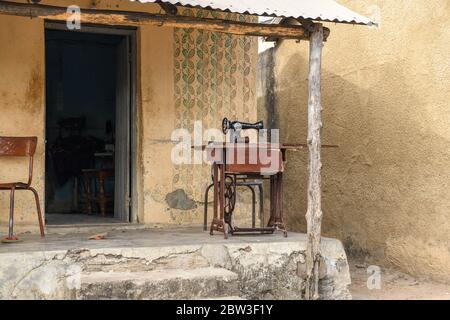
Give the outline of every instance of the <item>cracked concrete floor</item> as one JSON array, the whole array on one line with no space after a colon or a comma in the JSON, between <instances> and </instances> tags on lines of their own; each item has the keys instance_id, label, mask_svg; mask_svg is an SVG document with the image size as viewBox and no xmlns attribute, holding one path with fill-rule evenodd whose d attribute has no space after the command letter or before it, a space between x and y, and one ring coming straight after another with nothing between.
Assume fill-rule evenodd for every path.
<instances>
[{"instance_id":1,"label":"cracked concrete floor","mask_svg":"<svg viewBox=\"0 0 450 320\"><path fill-rule=\"evenodd\" d=\"M165 228L158 226L147 227L134 225L122 226L107 225L98 227L85 227L75 228L71 227L63 228L48 228L48 233L45 238L41 238L37 235L24 234L18 235L21 242L9 244L0 243L0 253L18 252L41 251L67 250L79 248L95 249L121 247L125 248L136 247L151 247L204 244L237 243L291 242L296 241L306 243L306 235L298 233L289 233L288 238L284 238L281 232L270 235L248 235L230 236L228 240L223 239L223 234L216 232L214 236L210 236L208 232L204 232L201 227L197 226L193 227ZM89 240L89 238L97 234L106 234L105 240ZM324 238L324 241L336 241L333 239Z\"/></svg>"}]
</instances>

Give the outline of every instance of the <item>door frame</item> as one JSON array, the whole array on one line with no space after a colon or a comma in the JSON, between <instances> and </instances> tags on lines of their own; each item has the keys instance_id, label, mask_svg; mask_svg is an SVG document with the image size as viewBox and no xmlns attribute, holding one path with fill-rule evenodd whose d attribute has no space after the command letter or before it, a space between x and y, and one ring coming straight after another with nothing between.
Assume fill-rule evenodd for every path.
<instances>
[{"instance_id":1,"label":"door frame","mask_svg":"<svg viewBox=\"0 0 450 320\"><path fill-rule=\"evenodd\" d=\"M139 210L138 203L138 170L139 166L138 159L138 152L139 142L138 140L140 127L138 124L138 110L137 87L138 83L137 62L137 28L133 27L120 27L97 25L83 25L80 30L68 30L66 24L59 22L45 21L44 26L44 30L57 30L71 32L94 33L99 34L124 36L128 39L130 51L129 53L130 61L130 142L130 161L129 165L130 175L130 179L129 186L130 190L129 213L128 221L123 222L138 223L138 214Z\"/></svg>"}]
</instances>

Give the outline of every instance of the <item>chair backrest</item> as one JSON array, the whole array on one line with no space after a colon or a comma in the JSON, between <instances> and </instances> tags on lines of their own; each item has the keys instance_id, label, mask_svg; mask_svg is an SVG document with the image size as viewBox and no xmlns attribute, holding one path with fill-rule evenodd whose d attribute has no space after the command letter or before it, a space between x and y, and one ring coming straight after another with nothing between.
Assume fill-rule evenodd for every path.
<instances>
[{"instance_id":1,"label":"chair backrest","mask_svg":"<svg viewBox=\"0 0 450 320\"><path fill-rule=\"evenodd\" d=\"M26 183L29 187L31 184L33 173L33 157L36 150L37 142L37 137L0 137L0 157L4 156L17 157L28 157L29 159L28 182Z\"/></svg>"},{"instance_id":2,"label":"chair backrest","mask_svg":"<svg viewBox=\"0 0 450 320\"><path fill-rule=\"evenodd\" d=\"M37 137L4 137L0 136L0 156L9 156L22 157L27 156L32 157L36 150L37 141Z\"/></svg>"}]
</instances>

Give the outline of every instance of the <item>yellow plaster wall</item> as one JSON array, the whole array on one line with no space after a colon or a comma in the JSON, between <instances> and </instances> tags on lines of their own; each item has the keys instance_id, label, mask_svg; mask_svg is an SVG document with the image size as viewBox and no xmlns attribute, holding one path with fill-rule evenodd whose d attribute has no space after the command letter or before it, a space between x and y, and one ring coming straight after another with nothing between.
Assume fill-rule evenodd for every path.
<instances>
[{"instance_id":1,"label":"yellow plaster wall","mask_svg":"<svg viewBox=\"0 0 450 320\"><path fill-rule=\"evenodd\" d=\"M45 69L43 61L44 51L44 45L43 22L39 20L32 20L25 18L0 16L0 41L1 45L0 52L0 135L11 136L37 136L39 140L35 158L33 184L38 191L41 199L43 198L44 178L44 147L43 140L45 128L44 123L44 104L45 84L44 77ZM0 162L0 181L27 181L28 173L28 160L24 158L2 158ZM37 227L36 209L32 193L28 191L16 191L16 211L15 221L18 226L32 222ZM6 227L6 222L9 215L9 192L0 190L0 223L2 227Z\"/></svg>"},{"instance_id":2,"label":"yellow plaster wall","mask_svg":"<svg viewBox=\"0 0 450 320\"><path fill-rule=\"evenodd\" d=\"M256 117L255 82L257 49L256 40L244 41L245 48L227 49L231 38L235 43L240 37L218 36L218 42L206 45L202 41L211 38L211 33L169 28L145 26L137 30L138 46L138 86L137 90L138 112L135 126L138 130L137 169L137 215L139 223L200 223L202 208L202 192L210 180L210 176L205 166L173 166L169 157L174 143L170 141L172 129L184 127L193 130L193 120L205 120L208 126L219 127L223 116L236 116L243 120L253 121ZM43 206L45 176L44 170L45 94L45 59L44 24L42 20L0 15L0 112L0 135L38 135L39 141L35 166L35 185L39 192ZM175 102L181 95L175 88L192 90L191 86L185 86L175 80L177 73L175 67L176 61L182 61L174 54L180 45L175 42L175 38L187 33L192 33L188 48L197 54L204 49L204 62L211 67L210 49L215 47L217 70L223 73L212 77L220 82L216 86L206 81L203 90L192 92L188 99L194 101L193 108L188 110ZM159 7L151 4L144 5L126 0L60 0L44 1L40 3L62 6L76 4L82 8L92 8L137 11L160 12ZM16 205L17 231L37 231L37 222L31 195L18 195ZM165 199L166 195L177 189L182 189L197 203L197 208L190 210L170 209ZM9 180L16 172L19 165L16 159L0 159L0 181ZM0 230L5 230L9 204L7 194L3 191L0 195ZM195 79L192 85L197 87L205 69L188 69ZM244 70L239 69L233 82L228 82L233 64L244 64ZM203 97L220 95L223 102L212 105ZM190 65L178 67L178 72L187 70ZM239 92L233 92L228 89L239 86ZM192 61L197 68L200 61ZM183 12L187 14L198 14L195 12Z\"/></svg>"},{"instance_id":3,"label":"yellow plaster wall","mask_svg":"<svg viewBox=\"0 0 450 320\"><path fill-rule=\"evenodd\" d=\"M323 149L323 187L324 235L341 238L351 252L369 256L371 261L387 261L410 273L429 276L441 281L450 281L450 111L450 2L446 0L421 1L417 0L400 1L382 0L342 0L338 2L370 17L379 10L382 22L379 28L344 25L326 24L332 32L324 48L323 65L323 143L340 145L339 150ZM274 116L280 129L283 142L305 142L307 129L307 106L308 44L285 41L275 49L276 103L277 112ZM287 166L285 204L291 229L305 230L307 153L290 153ZM261 95L259 105L263 106L265 97Z\"/></svg>"}]
</instances>

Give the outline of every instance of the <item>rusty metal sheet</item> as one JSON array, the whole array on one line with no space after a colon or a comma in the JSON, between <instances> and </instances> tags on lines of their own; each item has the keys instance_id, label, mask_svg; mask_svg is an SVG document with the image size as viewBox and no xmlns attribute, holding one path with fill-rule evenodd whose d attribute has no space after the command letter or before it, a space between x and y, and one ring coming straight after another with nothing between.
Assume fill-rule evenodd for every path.
<instances>
[{"instance_id":1,"label":"rusty metal sheet","mask_svg":"<svg viewBox=\"0 0 450 320\"><path fill-rule=\"evenodd\" d=\"M228 12L264 16L291 18L300 18L309 19L317 21L326 21L340 23L346 23L368 25L374 24L371 20L339 4L333 0L165 0L164 2L187 7L196 7L224 11ZM158 2L157 0L136 0L142 3L151 3Z\"/></svg>"}]
</instances>

